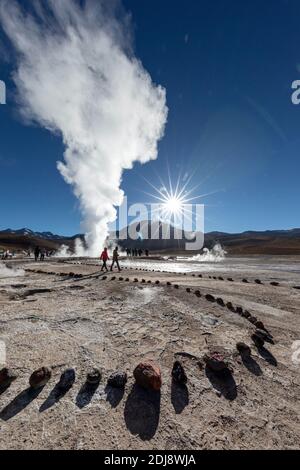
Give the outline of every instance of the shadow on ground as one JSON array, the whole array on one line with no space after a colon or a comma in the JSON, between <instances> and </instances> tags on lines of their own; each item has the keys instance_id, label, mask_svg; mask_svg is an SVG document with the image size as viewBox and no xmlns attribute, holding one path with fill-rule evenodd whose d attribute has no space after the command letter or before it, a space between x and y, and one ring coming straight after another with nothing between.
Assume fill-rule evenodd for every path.
<instances>
[{"instance_id":1,"label":"shadow on ground","mask_svg":"<svg viewBox=\"0 0 300 470\"><path fill-rule=\"evenodd\" d=\"M126 425L131 434L139 436L142 440L150 440L155 434L158 427L160 414L160 406L161 396L160 391L156 392L150 390L146 390L136 384L134 384L127 398L124 410L124 417Z\"/></svg>"},{"instance_id":2,"label":"shadow on ground","mask_svg":"<svg viewBox=\"0 0 300 470\"><path fill-rule=\"evenodd\" d=\"M224 371L218 373L214 372L207 366L205 368L205 373L213 388L223 395L226 399L231 401L237 398L237 389L235 381L231 372L227 369Z\"/></svg>"},{"instance_id":3,"label":"shadow on ground","mask_svg":"<svg viewBox=\"0 0 300 470\"><path fill-rule=\"evenodd\" d=\"M15 397L0 413L0 419L6 421L17 415L19 413L24 409L40 394L44 387L41 387L37 389L28 388Z\"/></svg>"},{"instance_id":4,"label":"shadow on ground","mask_svg":"<svg viewBox=\"0 0 300 470\"><path fill-rule=\"evenodd\" d=\"M186 385L180 385L173 381L172 380L171 389L171 401L174 408L176 414L180 414L189 403L189 393Z\"/></svg>"}]
</instances>

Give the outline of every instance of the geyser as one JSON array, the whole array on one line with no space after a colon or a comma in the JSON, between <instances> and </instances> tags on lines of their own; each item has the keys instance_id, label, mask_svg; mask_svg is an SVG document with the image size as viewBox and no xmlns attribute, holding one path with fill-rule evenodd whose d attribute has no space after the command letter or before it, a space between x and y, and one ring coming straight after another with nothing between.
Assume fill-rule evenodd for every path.
<instances>
[{"instance_id":1,"label":"geyser","mask_svg":"<svg viewBox=\"0 0 300 470\"><path fill-rule=\"evenodd\" d=\"M120 188L123 169L130 169L135 161L144 163L157 157L157 143L163 135L167 114L165 90L153 84L150 77L132 51L130 36L130 22L119 2L60 0L54 0L30 2L30 13L24 11L20 1L2 0L0 6L0 21L16 52L16 64L14 79L18 92L22 115L30 122L35 123L61 135L65 145L64 162L58 162L57 166L65 181L73 186L74 194L79 199L89 256L98 255L108 233L107 224L116 218L116 207L122 203L123 192Z\"/></svg>"}]
</instances>

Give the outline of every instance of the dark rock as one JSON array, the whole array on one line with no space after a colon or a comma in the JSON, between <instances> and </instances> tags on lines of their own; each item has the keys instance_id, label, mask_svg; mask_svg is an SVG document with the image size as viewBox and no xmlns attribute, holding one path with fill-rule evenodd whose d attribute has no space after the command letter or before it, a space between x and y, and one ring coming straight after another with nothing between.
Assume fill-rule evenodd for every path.
<instances>
[{"instance_id":1,"label":"dark rock","mask_svg":"<svg viewBox=\"0 0 300 470\"><path fill-rule=\"evenodd\" d=\"M228 366L224 359L224 358L221 354L217 352L214 352L210 354L206 354L203 356L203 360L208 367L215 372L219 372L223 371L228 368Z\"/></svg>"},{"instance_id":2,"label":"dark rock","mask_svg":"<svg viewBox=\"0 0 300 470\"><path fill-rule=\"evenodd\" d=\"M236 313L240 314L241 316L243 313L243 308L239 306L237 306L236 309Z\"/></svg>"},{"instance_id":3,"label":"dark rock","mask_svg":"<svg viewBox=\"0 0 300 470\"><path fill-rule=\"evenodd\" d=\"M228 281L233 282L233 278L227 278Z\"/></svg>"},{"instance_id":4,"label":"dark rock","mask_svg":"<svg viewBox=\"0 0 300 470\"><path fill-rule=\"evenodd\" d=\"M187 382L187 377L184 369L182 365L179 361L175 361L172 370L172 377L175 382L181 385L185 385Z\"/></svg>"},{"instance_id":5,"label":"dark rock","mask_svg":"<svg viewBox=\"0 0 300 470\"><path fill-rule=\"evenodd\" d=\"M256 331L254 334L252 334L251 338L256 346L259 348L263 347L264 343L264 339L259 335L258 335Z\"/></svg>"},{"instance_id":6,"label":"dark rock","mask_svg":"<svg viewBox=\"0 0 300 470\"><path fill-rule=\"evenodd\" d=\"M123 277L119 277L119 281L123 281Z\"/></svg>"},{"instance_id":7,"label":"dark rock","mask_svg":"<svg viewBox=\"0 0 300 470\"><path fill-rule=\"evenodd\" d=\"M261 280L259 279L255 279L254 283L255 282L257 284L262 284Z\"/></svg>"},{"instance_id":8,"label":"dark rock","mask_svg":"<svg viewBox=\"0 0 300 470\"><path fill-rule=\"evenodd\" d=\"M257 318L253 316L250 316L248 319L248 321L255 325L256 321L257 323Z\"/></svg>"},{"instance_id":9,"label":"dark rock","mask_svg":"<svg viewBox=\"0 0 300 470\"><path fill-rule=\"evenodd\" d=\"M234 311L234 307L232 303L231 302L227 302L226 305L226 306L229 310Z\"/></svg>"},{"instance_id":10,"label":"dark rock","mask_svg":"<svg viewBox=\"0 0 300 470\"><path fill-rule=\"evenodd\" d=\"M258 320L254 323L255 325L258 329L263 330L265 329L264 324L260 321Z\"/></svg>"},{"instance_id":11,"label":"dark rock","mask_svg":"<svg viewBox=\"0 0 300 470\"><path fill-rule=\"evenodd\" d=\"M2 368L4 369L0 370L0 389L8 387L13 381L17 379L17 373L12 370L8 368Z\"/></svg>"},{"instance_id":12,"label":"dark rock","mask_svg":"<svg viewBox=\"0 0 300 470\"><path fill-rule=\"evenodd\" d=\"M145 283L146 282L145 279L141 279L143 280L140 282Z\"/></svg>"},{"instance_id":13,"label":"dark rock","mask_svg":"<svg viewBox=\"0 0 300 470\"><path fill-rule=\"evenodd\" d=\"M126 277L125 282L129 282L129 278L127 278Z\"/></svg>"},{"instance_id":14,"label":"dark rock","mask_svg":"<svg viewBox=\"0 0 300 470\"><path fill-rule=\"evenodd\" d=\"M246 357L251 355L251 348L246 344L242 342L238 342L236 345L236 347L238 351L241 355L242 356Z\"/></svg>"},{"instance_id":15,"label":"dark rock","mask_svg":"<svg viewBox=\"0 0 300 470\"><path fill-rule=\"evenodd\" d=\"M171 286L171 282L167 282L167 285L170 286Z\"/></svg>"},{"instance_id":16,"label":"dark rock","mask_svg":"<svg viewBox=\"0 0 300 470\"><path fill-rule=\"evenodd\" d=\"M220 276L219 278L218 276L218 280L223 281L224 279L224 278Z\"/></svg>"},{"instance_id":17,"label":"dark rock","mask_svg":"<svg viewBox=\"0 0 300 470\"><path fill-rule=\"evenodd\" d=\"M190 293L191 291L192 290L188 287L187 289L186 287L186 292Z\"/></svg>"},{"instance_id":18,"label":"dark rock","mask_svg":"<svg viewBox=\"0 0 300 470\"><path fill-rule=\"evenodd\" d=\"M246 318L250 318L251 316L250 312L246 310L244 310L242 316Z\"/></svg>"},{"instance_id":19,"label":"dark rock","mask_svg":"<svg viewBox=\"0 0 300 470\"><path fill-rule=\"evenodd\" d=\"M150 280L147 281L149 285L150 284L153 282Z\"/></svg>"},{"instance_id":20,"label":"dark rock","mask_svg":"<svg viewBox=\"0 0 300 470\"><path fill-rule=\"evenodd\" d=\"M138 282L138 279L136 278L134 278L134 282Z\"/></svg>"},{"instance_id":21,"label":"dark rock","mask_svg":"<svg viewBox=\"0 0 300 470\"><path fill-rule=\"evenodd\" d=\"M200 290L196 290L194 293L197 297L201 297L201 293Z\"/></svg>"},{"instance_id":22,"label":"dark rock","mask_svg":"<svg viewBox=\"0 0 300 470\"><path fill-rule=\"evenodd\" d=\"M206 300L211 302L215 302L216 298L215 300L215 297L210 294L206 294L205 296Z\"/></svg>"},{"instance_id":23,"label":"dark rock","mask_svg":"<svg viewBox=\"0 0 300 470\"><path fill-rule=\"evenodd\" d=\"M102 375L100 370L96 368L93 368L93 369L89 371L86 378L86 382L90 385L95 385L100 383Z\"/></svg>"},{"instance_id":24,"label":"dark rock","mask_svg":"<svg viewBox=\"0 0 300 470\"><path fill-rule=\"evenodd\" d=\"M220 306L225 306L225 304L222 298L217 298L216 301Z\"/></svg>"},{"instance_id":25,"label":"dark rock","mask_svg":"<svg viewBox=\"0 0 300 470\"><path fill-rule=\"evenodd\" d=\"M160 284L160 282L161 281L157 280L156 279L155 284Z\"/></svg>"},{"instance_id":26,"label":"dark rock","mask_svg":"<svg viewBox=\"0 0 300 470\"><path fill-rule=\"evenodd\" d=\"M126 372L118 372L120 371L112 373L108 379L108 385L113 387L120 388L124 388L127 382L127 376Z\"/></svg>"},{"instance_id":27,"label":"dark rock","mask_svg":"<svg viewBox=\"0 0 300 470\"><path fill-rule=\"evenodd\" d=\"M74 277L75 274L73 272L69 272L69 277Z\"/></svg>"},{"instance_id":28,"label":"dark rock","mask_svg":"<svg viewBox=\"0 0 300 470\"><path fill-rule=\"evenodd\" d=\"M141 362L134 370L133 374L137 384L143 387L143 388L155 390L157 391L160 390L162 384L160 367L151 361L146 360L145 362Z\"/></svg>"},{"instance_id":29,"label":"dark rock","mask_svg":"<svg viewBox=\"0 0 300 470\"><path fill-rule=\"evenodd\" d=\"M175 289L179 289L179 285L175 284L174 287Z\"/></svg>"},{"instance_id":30,"label":"dark rock","mask_svg":"<svg viewBox=\"0 0 300 470\"><path fill-rule=\"evenodd\" d=\"M249 281L248 280L244 278L245 279L242 279L243 284L244 283L248 283Z\"/></svg>"},{"instance_id":31,"label":"dark rock","mask_svg":"<svg viewBox=\"0 0 300 470\"><path fill-rule=\"evenodd\" d=\"M275 286L279 286L279 282L272 281L271 283L270 281L270 285Z\"/></svg>"},{"instance_id":32,"label":"dark rock","mask_svg":"<svg viewBox=\"0 0 300 470\"><path fill-rule=\"evenodd\" d=\"M102 280L106 280L107 278L107 276L103 276L102 279Z\"/></svg>"},{"instance_id":33,"label":"dark rock","mask_svg":"<svg viewBox=\"0 0 300 470\"><path fill-rule=\"evenodd\" d=\"M264 330L257 329L255 332L255 334L263 339L263 340L272 344L274 344L274 341L272 335Z\"/></svg>"},{"instance_id":34,"label":"dark rock","mask_svg":"<svg viewBox=\"0 0 300 470\"><path fill-rule=\"evenodd\" d=\"M61 376L58 384L57 385L58 388L62 390L69 389L74 384L76 375L75 372L76 371L72 368L69 368L64 371Z\"/></svg>"},{"instance_id":35,"label":"dark rock","mask_svg":"<svg viewBox=\"0 0 300 470\"><path fill-rule=\"evenodd\" d=\"M34 371L30 377L29 382L30 386L35 389L42 387L50 380L51 376L51 371L48 367L43 367L39 369L35 371Z\"/></svg>"}]
</instances>

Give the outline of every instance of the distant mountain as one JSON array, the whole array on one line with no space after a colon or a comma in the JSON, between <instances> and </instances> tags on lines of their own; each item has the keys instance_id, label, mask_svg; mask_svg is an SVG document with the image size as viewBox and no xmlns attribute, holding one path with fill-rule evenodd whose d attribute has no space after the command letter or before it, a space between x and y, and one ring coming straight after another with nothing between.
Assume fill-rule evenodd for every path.
<instances>
[{"instance_id":1,"label":"distant mountain","mask_svg":"<svg viewBox=\"0 0 300 470\"><path fill-rule=\"evenodd\" d=\"M220 243L227 252L231 254L242 255L261 254L280 255L300 255L300 227L288 230L246 231L242 233L229 233L217 231L206 233L204 239L204 246L211 249L216 243ZM121 232L116 234L116 238L120 246L124 248L135 248L148 249L153 252L172 252L179 253L184 251L186 241L190 241L190 236L182 240L177 240L175 234L174 227L161 223L157 235L157 239L144 239L143 234L150 232L151 226L149 222L145 221L135 226L126 227ZM63 245L69 246L72 251L74 247L75 238L79 238L84 241L84 235L80 234L68 237L55 234L51 232L35 232L27 228L23 228L16 230L8 229L0 231L0 249L21 250L33 249L36 245L49 250L57 250ZM129 236L129 232L136 233L137 240L132 240ZM165 240L162 234L164 230L171 233Z\"/></svg>"}]
</instances>

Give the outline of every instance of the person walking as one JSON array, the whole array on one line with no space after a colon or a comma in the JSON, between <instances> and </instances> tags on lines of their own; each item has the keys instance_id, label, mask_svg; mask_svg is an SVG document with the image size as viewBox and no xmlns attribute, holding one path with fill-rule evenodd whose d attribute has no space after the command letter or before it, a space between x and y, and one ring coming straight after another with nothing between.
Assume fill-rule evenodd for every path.
<instances>
[{"instance_id":1,"label":"person walking","mask_svg":"<svg viewBox=\"0 0 300 470\"><path fill-rule=\"evenodd\" d=\"M39 258L40 252L40 248L37 246L36 246L34 251L35 261L37 262Z\"/></svg>"},{"instance_id":2,"label":"person walking","mask_svg":"<svg viewBox=\"0 0 300 470\"><path fill-rule=\"evenodd\" d=\"M115 247L114 251L113 252L113 260L110 270L111 272L113 269L114 264L116 263L116 264L118 268L119 273L121 270L120 268L118 259L119 259L118 247Z\"/></svg>"},{"instance_id":3,"label":"person walking","mask_svg":"<svg viewBox=\"0 0 300 470\"><path fill-rule=\"evenodd\" d=\"M106 264L107 262L107 260L109 260L108 252L107 251L107 247L105 247L101 254L100 259L100 261L101 259L103 263L101 269L102 272L105 269L107 273L108 269Z\"/></svg>"}]
</instances>

